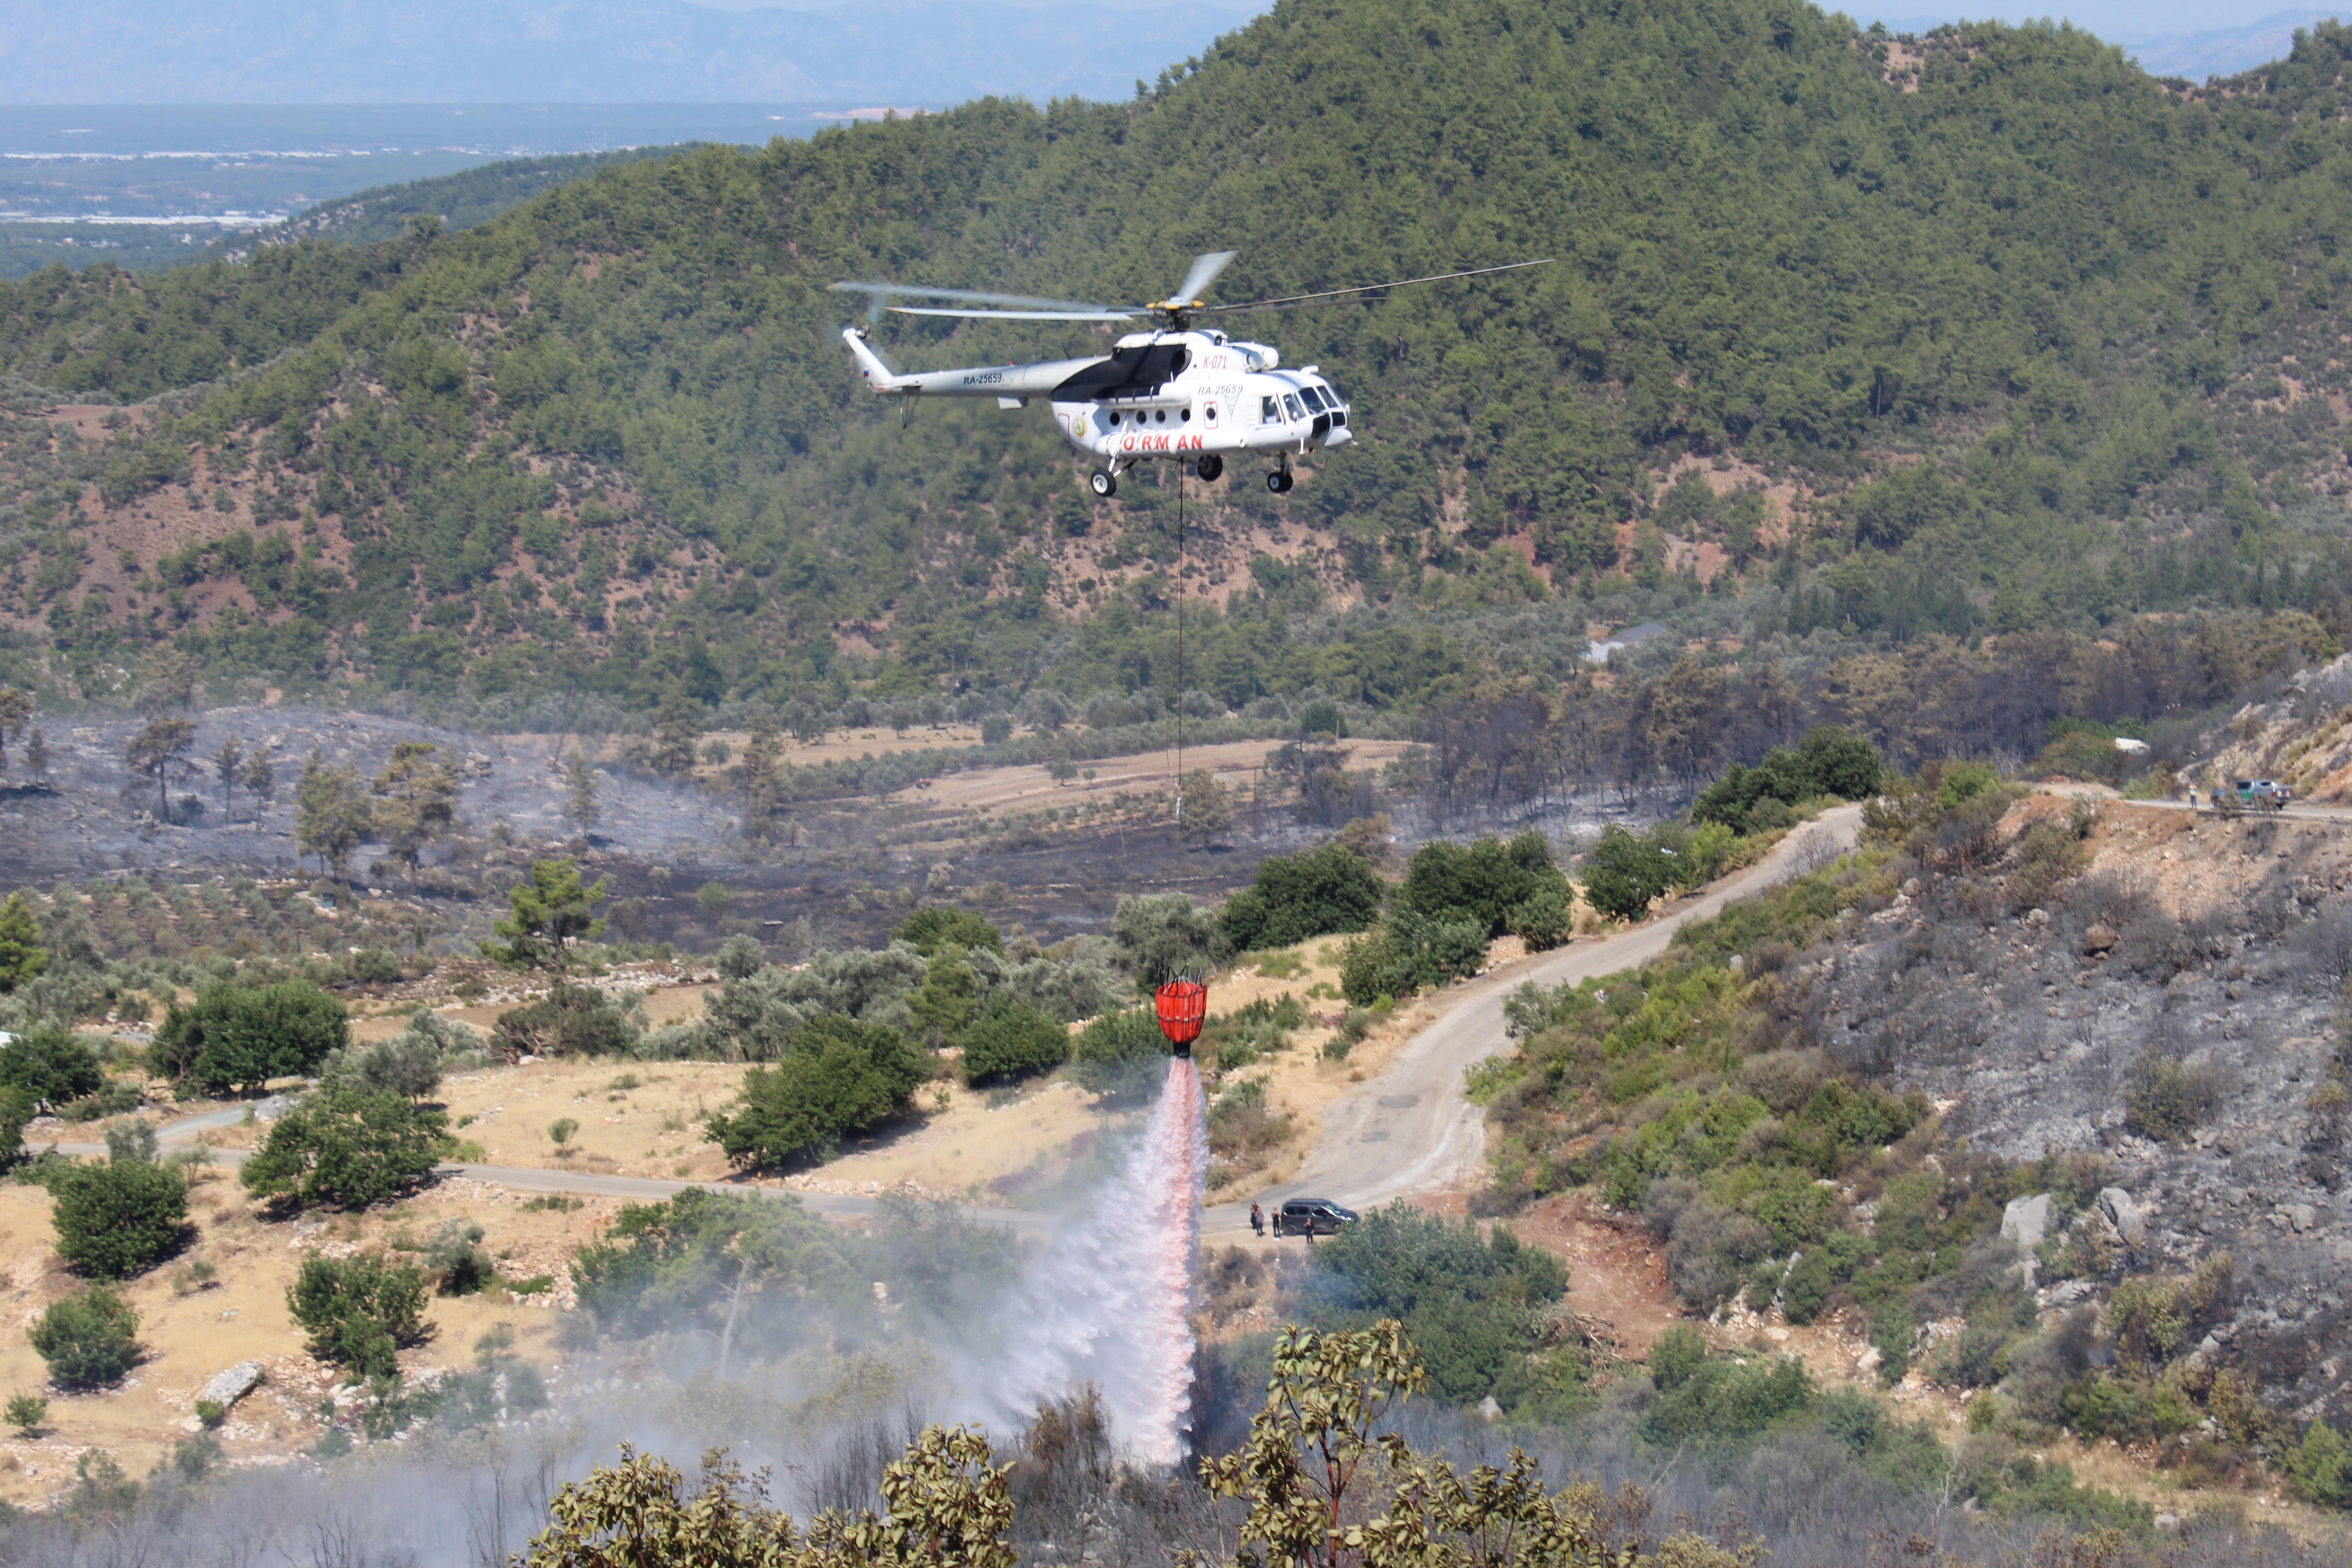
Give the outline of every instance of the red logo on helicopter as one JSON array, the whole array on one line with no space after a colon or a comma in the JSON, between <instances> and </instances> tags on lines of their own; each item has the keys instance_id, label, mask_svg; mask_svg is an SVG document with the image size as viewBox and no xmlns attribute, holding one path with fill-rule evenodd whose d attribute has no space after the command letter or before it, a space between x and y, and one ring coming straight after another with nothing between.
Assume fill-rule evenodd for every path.
<instances>
[{"instance_id":1,"label":"red logo on helicopter","mask_svg":"<svg viewBox=\"0 0 2352 1568\"><path fill-rule=\"evenodd\" d=\"M1129 436L1122 437L1120 447L1121 452L1171 452L1197 451L1203 448L1203 437L1197 435Z\"/></svg>"}]
</instances>

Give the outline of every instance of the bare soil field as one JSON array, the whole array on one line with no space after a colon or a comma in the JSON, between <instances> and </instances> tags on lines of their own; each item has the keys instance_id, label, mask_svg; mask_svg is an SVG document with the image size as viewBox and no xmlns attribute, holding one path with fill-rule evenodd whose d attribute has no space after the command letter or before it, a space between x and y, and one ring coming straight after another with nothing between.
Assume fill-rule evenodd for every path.
<instances>
[{"instance_id":1,"label":"bare soil field","mask_svg":"<svg viewBox=\"0 0 2352 1568\"><path fill-rule=\"evenodd\" d=\"M142 1479L173 1443L199 1430L193 1402L212 1376L246 1360L263 1364L263 1384L236 1405L218 1435L233 1466L286 1464L323 1435L318 1404L331 1393L336 1373L307 1353L285 1295L308 1251L343 1256L399 1245L420 1247L443 1220L459 1215L481 1222L502 1278L515 1282L549 1275L552 1287L528 1296L499 1289L478 1295L430 1300L428 1342L400 1355L404 1376L468 1368L476 1341L500 1323L514 1331L516 1352L546 1370L551 1389L560 1393L564 1380L554 1337L558 1304L569 1299L563 1263L621 1205L591 1197L573 1209L522 1211L519 1199L477 1182L446 1180L412 1201L365 1215L273 1222L260 1216L230 1174L215 1168L190 1195L196 1237L184 1255L122 1288L138 1315L144 1361L117 1391L69 1395L45 1387L46 1370L21 1331L44 1307L80 1285L52 1255L51 1199L38 1186L0 1185L0 1251L9 1258L8 1290L16 1332L0 1336L0 1388L46 1392L50 1411L35 1436L0 1439L0 1496L19 1506L42 1507L72 1485L76 1458L88 1447L110 1449L131 1476ZM215 1282L197 1289L183 1271L200 1258L218 1270Z\"/></svg>"},{"instance_id":2,"label":"bare soil field","mask_svg":"<svg viewBox=\"0 0 2352 1568\"><path fill-rule=\"evenodd\" d=\"M966 770L946 774L928 785L911 786L888 797L893 803L921 807L927 815L949 815L969 811L1000 813L1050 805L1059 806L1107 795L1170 792L1178 763L1171 750L1084 762L1080 777L1064 784L1053 780L1042 763ZM1227 788L1250 783L1264 770L1267 757L1288 742L1265 740L1224 742L1184 749L1181 765L1185 773L1205 768ZM1392 761L1409 748L1409 742L1398 741L1353 741L1343 742L1350 768L1378 767Z\"/></svg>"}]
</instances>

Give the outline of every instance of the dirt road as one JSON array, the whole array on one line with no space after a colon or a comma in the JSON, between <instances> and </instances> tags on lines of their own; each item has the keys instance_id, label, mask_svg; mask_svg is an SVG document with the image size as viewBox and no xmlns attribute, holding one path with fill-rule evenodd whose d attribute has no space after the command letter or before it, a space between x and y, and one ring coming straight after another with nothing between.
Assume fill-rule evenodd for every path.
<instances>
[{"instance_id":1,"label":"dirt road","mask_svg":"<svg viewBox=\"0 0 2352 1568\"><path fill-rule=\"evenodd\" d=\"M1798 858L1818 850L1822 835L1841 849L1855 843L1862 808L1849 805L1825 813L1812 825L1785 839L1766 860L1672 912L1614 938L1560 950L1506 966L1468 984L1450 1008L1407 1046L1386 1070L1338 1101L1325 1112L1322 1137L1294 1178L1257 1196L1269 1209L1294 1195L1326 1198L1362 1212L1409 1194L1464 1186L1482 1178L1485 1151L1484 1111L1463 1098L1464 1074L1475 1063L1509 1048L1502 1015L1505 997L1525 982L1553 985L1630 969L1661 955L1683 922L1714 917L1728 902L1759 892L1790 875ZM1247 1235L1247 1201L1211 1208L1204 1215L1203 1239L1234 1240Z\"/></svg>"},{"instance_id":2,"label":"dirt road","mask_svg":"<svg viewBox=\"0 0 2352 1568\"><path fill-rule=\"evenodd\" d=\"M882 1213L882 1201L877 1197L816 1192L793 1192L745 1183L677 1181L531 1167L513 1167L446 1162L437 1167L438 1175L468 1177L519 1192L625 1198L640 1203L662 1201L689 1188L772 1196L792 1195L812 1212L835 1219L870 1218ZM987 1207L965 1207L962 1212L974 1222L1051 1234L1063 1221L1059 1214ZM158 1144L167 1149L188 1142L205 1127L226 1125L239 1110L195 1118L160 1131ZM58 1142L46 1146L68 1156L102 1156L108 1152L104 1143ZM214 1161L230 1167L241 1166L253 1152L236 1149L215 1149Z\"/></svg>"}]
</instances>

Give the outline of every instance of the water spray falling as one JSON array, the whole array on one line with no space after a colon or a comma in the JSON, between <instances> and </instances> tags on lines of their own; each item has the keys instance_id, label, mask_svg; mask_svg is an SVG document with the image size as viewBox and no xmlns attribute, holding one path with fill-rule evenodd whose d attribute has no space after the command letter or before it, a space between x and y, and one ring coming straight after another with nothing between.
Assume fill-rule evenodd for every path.
<instances>
[{"instance_id":1,"label":"water spray falling","mask_svg":"<svg viewBox=\"0 0 2352 1568\"><path fill-rule=\"evenodd\" d=\"M1097 1387L1112 1436L1148 1465L1178 1463L1189 1422L1193 1340L1188 1318L1208 1154L1202 1085L1189 1056L1171 1058L1160 1101L1143 1135L1087 1217L1061 1231L1007 1316L1004 1352L970 1379L982 1418L999 1433L1021 1430L1040 1403L1089 1381Z\"/></svg>"}]
</instances>

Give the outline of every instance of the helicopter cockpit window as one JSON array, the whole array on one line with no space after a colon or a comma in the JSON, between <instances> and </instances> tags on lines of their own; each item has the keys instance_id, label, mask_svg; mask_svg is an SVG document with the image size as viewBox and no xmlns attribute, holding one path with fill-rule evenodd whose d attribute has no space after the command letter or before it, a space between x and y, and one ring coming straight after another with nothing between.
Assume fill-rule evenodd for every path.
<instances>
[{"instance_id":1,"label":"helicopter cockpit window","mask_svg":"<svg viewBox=\"0 0 2352 1568\"><path fill-rule=\"evenodd\" d=\"M1327 383L1323 389L1325 397L1332 408L1336 409L1343 405L1344 400L1335 385L1330 384Z\"/></svg>"},{"instance_id":2,"label":"helicopter cockpit window","mask_svg":"<svg viewBox=\"0 0 2352 1568\"><path fill-rule=\"evenodd\" d=\"M1283 400L1285 406L1290 419L1294 421L1304 419L1306 416L1298 399L1295 395L1284 394Z\"/></svg>"},{"instance_id":3,"label":"helicopter cockpit window","mask_svg":"<svg viewBox=\"0 0 2352 1568\"><path fill-rule=\"evenodd\" d=\"M1276 398L1269 395L1261 397L1260 423L1265 424L1278 423L1282 417Z\"/></svg>"},{"instance_id":4,"label":"helicopter cockpit window","mask_svg":"<svg viewBox=\"0 0 2352 1568\"><path fill-rule=\"evenodd\" d=\"M1325 411L1320 393L1313 384L1301 387L1301 396L1308 411L1312 413L1319 414Z\"/></svg>"}]
</instances>

